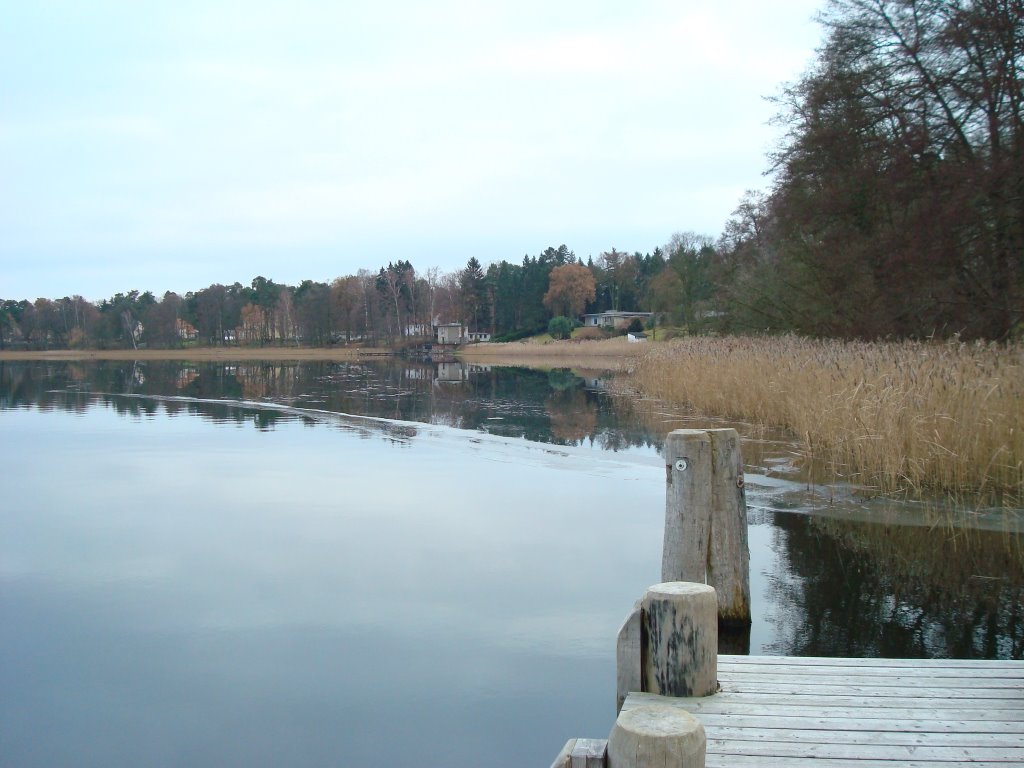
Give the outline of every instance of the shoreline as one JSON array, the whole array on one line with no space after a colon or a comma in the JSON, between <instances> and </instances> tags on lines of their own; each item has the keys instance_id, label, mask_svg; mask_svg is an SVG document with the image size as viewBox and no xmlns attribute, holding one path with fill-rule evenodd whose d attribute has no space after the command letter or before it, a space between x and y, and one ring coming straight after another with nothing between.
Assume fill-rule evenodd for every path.
<instances>
[{"instance_id":1,"label":"shoreline","mask_svg":"<svg viewBox=\"0 0 1024 768\"><path fill-rule=\"evenodd\" d=\"M643 352L642 345L631 344L622 338L595 341L560 340L541 343L528 342L486 343L471 344L459 349L456 355L457 359L472 363L500 365L522 365L539 369L567 368L620 373L630 373Z\"/></svg>"},{"instance_id":2,"label":"shoreline","mask_svg":"<svg viewBox=\"0 0 1024 768\"><path fill-rule=\"evenodd\" d=\"M355 361L370 358L397 356L398 351L386 348L265 347L193 347L182 349L142 349L16 350L0 350L0 361L41 362L140 361L195 361L200 362L263 361ZM542 344L518 342L495 344L484 343L467 345L456 351L455 359L469 363L516 366L521 365L546 369L564 367L622 373L635 363L639 350L619 340L583 343L565 340Z\"/></svg>"},{"instance_id":3,"label":"shoreline","mask_svg":"<svg viewBox=\"0 0 1024 768\"><path fill-rule=\"evenodd\" d=\"M309 348L235 347L196 347L187 349L85 350L17 351L0 350L0 361L43 361L52 362L67 361L71 362L108 360L115 361L172 361L177 360L190 361L351 361L372 357L393 356L393 351L380 348Z\"/></svg>"}]
</instances>

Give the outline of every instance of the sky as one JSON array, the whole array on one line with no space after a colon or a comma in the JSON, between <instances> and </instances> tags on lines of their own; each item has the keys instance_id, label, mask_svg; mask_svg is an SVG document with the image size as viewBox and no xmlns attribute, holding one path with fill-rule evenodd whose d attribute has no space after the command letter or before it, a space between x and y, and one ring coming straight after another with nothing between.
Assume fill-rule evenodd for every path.
<instances>
[{"instance_id":1,"label":"sky","mask_svg":"<svg viewBox=\"0 0 1024 768\"><path fill-rule=\"evenodd\" d=\"M704 2L533 0L462 1L180 0L170 3L139 0L0 0L0 300L78 295L94 301L131 290L179 293L263 276L290 285L309 279L325 282L400 259L450 273L469 260L516 262L563 243L584 260L610 250L649 252L682 231L717 237L746 190L766 188L767 155L781 132L769 123L777 108L767 100L808 68L822 34L814 19L820 0Z\"/></svg>"}]
</instances>

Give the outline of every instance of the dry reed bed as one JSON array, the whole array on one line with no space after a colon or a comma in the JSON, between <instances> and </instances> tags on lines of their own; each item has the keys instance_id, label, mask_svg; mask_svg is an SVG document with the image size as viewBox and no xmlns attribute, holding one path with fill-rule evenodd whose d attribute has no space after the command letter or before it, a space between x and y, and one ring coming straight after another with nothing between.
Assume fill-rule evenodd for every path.
<instances>
[{"instance_id":1,"label":"dry reed bed","mask_svg":"<svg viewBox=\"0 0 1024 768\"><path fill-rule=\"evenodd\" d=\"M645 393L676 403L685 403L707 413L786 427L802 440L807 460L823 461L833 478L888 492L930 493L939 491L961 499L1018 506L1024 503L1024 344L1009 345L924 342L875 343L823 341L791 337L689 338L643 348L628 383Z\"/></svg>"}]
</instances>

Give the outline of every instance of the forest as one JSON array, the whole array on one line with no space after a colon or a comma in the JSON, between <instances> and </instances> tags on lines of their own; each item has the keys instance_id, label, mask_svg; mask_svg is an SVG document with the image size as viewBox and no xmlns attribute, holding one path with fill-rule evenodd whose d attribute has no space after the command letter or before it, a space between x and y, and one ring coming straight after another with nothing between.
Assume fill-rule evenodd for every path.
<instances>
[{"instance_id":1,"label":"forest","mask_svg":"<svg viewBox=\"0 0 1024 768\"><path fill-rule=\"evenodd\" d=\"M505 340L543 331L553 317L614 309L653 311L659 323L693 333L785 332L844 339L910 338L1019 339L1024 322L1024 0L828 0L819 18L825 34L816 56L798 81L784 85L775 99L782 138L767 159L767 189L745 193L719 237L681 233L647 253L610 250L583 260L563 244L513 262L470 259L463 269L450 273L400 260L325 282L306 280L292 287L259 275L245 284L213 285L183 295L131 290L94 304L79 297L0 300L0 347L38 348L300 343L315 346L354 342L393 345L430 334L431 322L460 322Z\"/></svg>"},{"instance_id":2,"label":"forest","mask_svg":"<svg viewBox=\"0 0 1024 768\"><path fill-rule=\"evenodd\" d=\"M306 280L297 286L284 285L259 275L248 284L214 285L181 296L170 291L158 298L150 292L127 291L95 304L78 297L0 302L4 346L28 348L125 347L173 347L188 343L262 345L273 344L398 346L433 335L432 324L461 321L474 330L486 331L499 338L520 337L544 331L553 316L611 309L633 309L650 304L648 297L672 274L673 284L683 285L671 264L678 263L685 273L709 261L710 245L704 253L680 247L676 259L666 259L659 248L652 254L623 254L613 250L584 266L564 244L514 265L504 261L484 267L473 257L464 269L443 275L436 267L419 274L411 262L403 261L338 278L329 283ZM693 293L676 292L666 299L679 303L666 312L685 323L687 309L703 305L688 299L709 293L710 284L703 278L692 280Z\"/></svg>"}]
</instances>

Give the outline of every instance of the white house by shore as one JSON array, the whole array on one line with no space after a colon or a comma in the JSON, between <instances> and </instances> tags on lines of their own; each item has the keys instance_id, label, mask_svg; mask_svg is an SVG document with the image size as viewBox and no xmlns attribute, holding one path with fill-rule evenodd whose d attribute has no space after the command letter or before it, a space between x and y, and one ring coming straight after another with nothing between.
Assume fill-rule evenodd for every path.
<instances>
[{"instance_id":1,"label":"white house by shore","mask_svg":"<svg viewBox=\"0 0 1024 768\"><path fill-rule=\"evenodd\" d=\"M476 331L470 331L467 327L460 323L447 323L435 325L435 339L438 344L449 344L453 345L477 342L483 342L490 341L491 337L491 333Z\"/></svg>"},{"instance_id":2,"label":"white house by shore","mask_svg":"<svg viewBox=\"0 0 1024 768\"><path fill-rule=\"evenodd\" d=\"M654 313L646 312L631 312L611 310L600 313L588 314L583 315L583 324L587 327L600 327L621 330L627 329L634 320L638 320L645 325L652 317Z\"/></svg>"}]
</instances>

